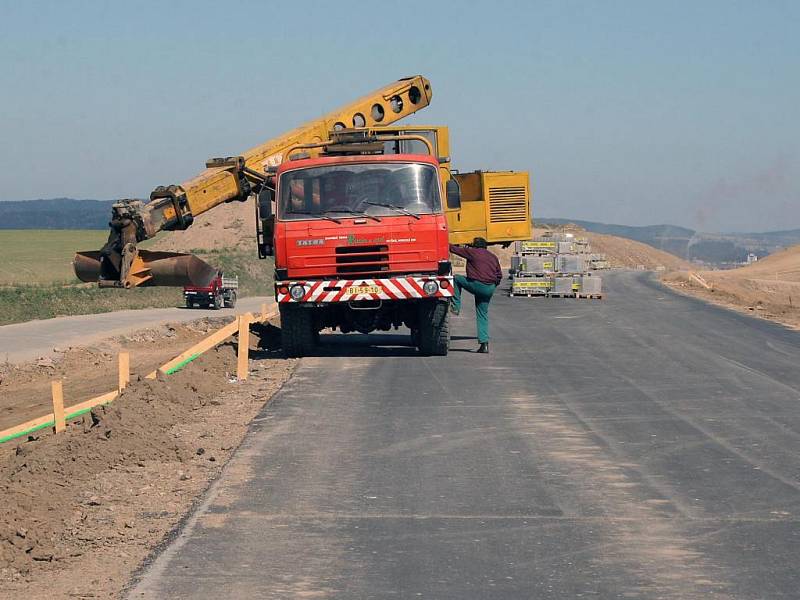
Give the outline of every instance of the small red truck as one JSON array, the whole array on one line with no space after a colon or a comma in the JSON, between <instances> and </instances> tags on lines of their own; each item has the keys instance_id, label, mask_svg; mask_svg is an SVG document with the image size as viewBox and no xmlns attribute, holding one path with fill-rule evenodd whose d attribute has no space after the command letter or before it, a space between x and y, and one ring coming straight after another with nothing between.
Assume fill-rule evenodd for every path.
<instances>
[{"instance_id":1,"label":"small red truck","mask_svg":"<svg viewBox=\"0 0 800 600\"><path fill-rule=\"evenodd\" d=\"M208 308L219 309L223 307L231 308L235 307L237 299L238 283L238 277L225 277L222 271L218 271L216 275L209 285L204 287L186 286L183 288L184 296L187 308L199 307Z\"/></svg>"}]
</instances>

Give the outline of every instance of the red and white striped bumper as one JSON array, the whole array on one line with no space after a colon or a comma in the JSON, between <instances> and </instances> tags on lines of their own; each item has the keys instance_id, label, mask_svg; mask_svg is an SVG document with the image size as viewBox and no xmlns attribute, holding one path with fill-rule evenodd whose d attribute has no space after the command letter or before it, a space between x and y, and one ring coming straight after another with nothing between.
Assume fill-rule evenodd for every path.
<instances>
[{"instance_id":1,"label":"red and white striped bumper","mask_svg":"<svg viewBox=\"0 0 800 600\"><path fill-rule=\"evenodd\" d=\"M383 300L387 301L426 298L448 298L453 296L453 278L449 276L414 277L409 276L378 279L288 281L276 283L276 298L278 303L308 302L323 303L344 302L366 300ZM304 287L304 295L296 300L291 295L292 288L299 285ZM424 289L425 282L437 282L437 290L433 293L426 293Z\"/></svg>"}]
</instances>

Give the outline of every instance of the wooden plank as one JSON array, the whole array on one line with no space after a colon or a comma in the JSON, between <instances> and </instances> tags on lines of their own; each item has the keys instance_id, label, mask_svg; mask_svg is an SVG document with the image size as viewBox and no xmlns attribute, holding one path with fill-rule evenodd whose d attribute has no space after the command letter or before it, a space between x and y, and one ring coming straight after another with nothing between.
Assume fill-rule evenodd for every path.
<instances>
[{"instance_id":1,"label":"wooden plank","mask_svg":"<svg viewBox=\"0 0 800 600\"><path fill-rule=\"evenodd\" d=\"M63 401L63 383L59 380L51 382L51 387L54 421L54 425L56 433L66 430L65 415Z\"/></svg>"},{"instance_id":2,"label":"wooden plank","mask_svg":"<svg viewBox=\"0 0 800 600\"><path fill-rule=\"evenodd\" d=\"M19 436L26 432L32 432L50 426L54 426L55 422L54 413L49 413L2 431L0 431L0 442L4 442ZM62 408L64 415L64 421L69 420L82 413L87 411L96 406L110 402L118 396L118 392L116 390L95 397L75 405L68 407Z\"/></svg>"},{"instance_id":3,"label":"wooden plank","mask_svg":"<svg viewBox=\"0 0 800 600\"><path fill-rule=\"evenodd\" d=\"M238 320L221 328L212 334L191 347L173 359L162 365L159 369L148 374L145 378L152 379L156 378L158 370L164 373L168 372L173 368L193 359L224 341L238 331Z\"/></svg>"},{"instance_id":4,"label":"wooden plank","mask_svg":"<svg viewBox=\"0 0 800 600\"><path fill-rule=\"evenodd\" d=\"M238 333L237 366L237 379L241 381L248 379L249 363L249 331L251 314L247 313L238 317L239 324Z\"/></svg>"},{"instance_id":5,"label":"wooden plank","mask_svg":"<svg viewBox=\"0 0 800 600\"><path fill-rule=\"evenodd\" d=\"M705 289L713 291L713 286L709 285L705 280L705 279L700 276L696 272L689 271L689 275L696 281L702 285Z\"/></svg>"},{"instance_id":6,"label":"wooden plank","mask_svg":"<svg viewBox=\"0 0 800 600\"><path fill-rule=\"evenodd\" d=\"M277 308L268 309L266 304L262 304L261 312L253 316L253 322L264 323L277 316L278 312Z\"/></svg>"},{"instance_id":7,"label":"wooden plank","mask_svg":"<svg viewBox=\"0 0 800 600\"><path fill-rule=\"evenodd\" d=\"M118 369L118 389L120 392L127 386L130 381L130 356L128 352L119 352Z\"/></svg>"},{"instance_id":8,"label":"wooden plank","mask_svg":"<svg viewBox=\"0 0 800 600\"><path fill-rule=\"evenodd\" d=\"M0 441L6 441L22 434L25 432L32 432L49 426L53 426L54 422L54 416L52 412L48 414L44 415L7 429L0 432Z\"/></svg>"},{"instance_id":9,"label":"wooden plank","mask_svg":"<svg viewBox=\"0 0 800 600\"><path fill-rule=\"evenodd\" d=\"M78 413L84 412L99 405L106 404L114 400L120 394L115 390L92 398L72 406L66 408L65 411L69 418L73 418Z\"/></svg>"}]
</instances>

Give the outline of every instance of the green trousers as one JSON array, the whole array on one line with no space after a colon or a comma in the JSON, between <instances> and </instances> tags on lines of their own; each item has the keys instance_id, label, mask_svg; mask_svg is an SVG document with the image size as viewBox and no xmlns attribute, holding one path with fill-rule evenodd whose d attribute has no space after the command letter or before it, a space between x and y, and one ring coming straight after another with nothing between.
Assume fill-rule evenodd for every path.
<instances>
[{"instance_id":1,"label":"green trousers","mask_svg":"<svg viewBox=\"0 0 800 600\"><path fill-rule=\"evenodd\" d=\"M462 275L454 275L454 281L455 289L452 304L456 312L460 312L461 306L461 291L463 289L474 295L475 299L477 330L477 334L479 343L484 343L489 341L489 322L488 313L490 300L496 288L495 285L483 283L476 280L470 279Z\"/></svg>"}]
</instances>

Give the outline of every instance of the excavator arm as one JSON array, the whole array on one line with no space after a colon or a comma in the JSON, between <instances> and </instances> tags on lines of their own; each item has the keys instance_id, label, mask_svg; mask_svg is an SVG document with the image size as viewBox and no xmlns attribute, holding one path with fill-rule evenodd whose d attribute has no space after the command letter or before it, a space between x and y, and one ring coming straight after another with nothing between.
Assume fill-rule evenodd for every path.
<instances>
[{"instance_id":1,"label":"excavator arm","mask_svg":"<svg viewBox=\"0 0 800 600\"><path fill-rule=\"evenodd\" d=\"M225 202L244 201L269 185L267 171L283 162L287 151L298 146L312 146L328 139L329 132L355 127L377 127L390 125L430 104L432 93L429 81L420 75L396 81L328 114L247 151L240 156L210 159L201 174L179 185L159 186L151 193L149 201L135 199L119 201L113 205L108 242L100 251L77 252L74 262L75 274L84 282L98 282L101 287L135 287L143 285L206 285L215 275L214 269L192 255L145 251L138 248L138 243L152 238L162 231L187 229L196 217Z\"/></svg>"}]
</instances>

